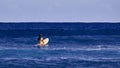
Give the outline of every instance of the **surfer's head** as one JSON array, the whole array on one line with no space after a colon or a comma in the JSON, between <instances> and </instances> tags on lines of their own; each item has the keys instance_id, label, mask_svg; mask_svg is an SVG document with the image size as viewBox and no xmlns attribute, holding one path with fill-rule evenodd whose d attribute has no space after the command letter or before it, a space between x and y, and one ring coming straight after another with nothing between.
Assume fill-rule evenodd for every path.
<instances>
[{"instance_id":1,"label":"surfer's head","mask_svg":"<svg viewBox=\"0 0 120 68\"><path fill-rule=\"evenodd\" d=\"M39 34L38 40L38 44L39 43L42 37L42 34Z\"/></svg>"}]
</instances>

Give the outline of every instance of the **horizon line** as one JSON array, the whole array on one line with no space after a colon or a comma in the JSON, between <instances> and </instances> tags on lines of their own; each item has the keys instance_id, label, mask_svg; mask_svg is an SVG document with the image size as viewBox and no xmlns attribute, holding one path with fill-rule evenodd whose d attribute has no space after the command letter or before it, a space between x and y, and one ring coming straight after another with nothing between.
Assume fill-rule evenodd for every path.
<instances>
[{"instance_id":1,"label":"horizon line","mask_svg":"<svg viewBox=\"0 0 120 68\"><path fill-rule=\"evenodd\" d=\"M0 22L1 23L120 23L120 22L71 22L67 21L63 22L33 22L35 21L31 22L33 21L28 22L27 20L27 22L23 21L19 22Z\"/></svg>"}]
</instances>

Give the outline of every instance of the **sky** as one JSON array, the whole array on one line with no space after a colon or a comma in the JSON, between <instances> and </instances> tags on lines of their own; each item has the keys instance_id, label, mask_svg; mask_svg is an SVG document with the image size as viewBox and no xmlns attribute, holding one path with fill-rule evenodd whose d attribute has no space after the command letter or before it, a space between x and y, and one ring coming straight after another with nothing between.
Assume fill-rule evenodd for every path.
<instances>
[{"instance_id":1,"label":"sky","mask_svg":"<svg viewBox=\"0 0 120 68\"><path fill-rule=\"evenodd\" d=\"M0 0L0 22L120 22L120 0Z\"/></svg>"}]
</instances>

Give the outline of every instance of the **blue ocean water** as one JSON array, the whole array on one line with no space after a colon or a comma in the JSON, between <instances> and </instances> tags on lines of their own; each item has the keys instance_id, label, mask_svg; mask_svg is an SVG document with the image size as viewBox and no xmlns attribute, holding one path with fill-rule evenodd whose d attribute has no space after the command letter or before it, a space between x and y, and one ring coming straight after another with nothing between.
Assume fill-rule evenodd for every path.
<instances>
[{"instance_id":1,"label":"blue ocean water","mask_svg":"<svg viewBox=\"0 0 120 68\"><path fill-rule=\"evenodd\" d=\"M119 68L120 66L120 23L74 23L46 23L42 22L38 23L31 22L27 23L0 23L0 68ZM39 34L42 34L44 38L48 37L50 40L48 44L48 47L39 48L35 47L37 40Z\"/></svg>"}]
</instances>

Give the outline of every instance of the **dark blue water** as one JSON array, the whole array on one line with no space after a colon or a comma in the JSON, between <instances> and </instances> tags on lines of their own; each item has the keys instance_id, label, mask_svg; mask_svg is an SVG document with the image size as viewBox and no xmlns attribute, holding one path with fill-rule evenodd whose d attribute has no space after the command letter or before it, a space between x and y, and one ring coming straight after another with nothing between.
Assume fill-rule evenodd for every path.
<instances>
[{"instance_id":1,"label":"dark blue water","mask_svg":"<svg viewBox=\"0 0 120 68\"><path fill-rule=\"evenodd\" d=\"M16 23L18 24L12 23L0 23L0 68L119 68L120 66L120 23L73 23L34 23L30 22L32 23ZM48 37L50 40L48 44L50 46L41 48L34 47L36 46L38 34L43 34L44 39L45 38Z\"/></svg>"}]
</instances>

